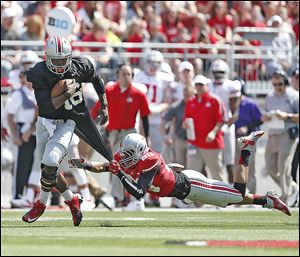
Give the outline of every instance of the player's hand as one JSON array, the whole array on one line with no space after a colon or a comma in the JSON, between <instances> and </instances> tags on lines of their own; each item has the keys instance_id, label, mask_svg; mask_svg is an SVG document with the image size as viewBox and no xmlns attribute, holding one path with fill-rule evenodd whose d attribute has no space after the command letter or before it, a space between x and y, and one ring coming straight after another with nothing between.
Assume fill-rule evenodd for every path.
<instances>
[{"instance_id":1,"label":"player's hand","mask_svg":"<svg viewBox=\"0 0 300 257\"><path fill-rule=\"evenodd\" d=\"M121 169L121 168L118 162L114 160L108 163L108 170L112 173L116 175Z\"/></svg>"},{"instance_id":2,"label":"player's hand","mask_svg":"<svg viewBox=\"0 0 300 257\"><path fill-rule=\"evenodd\" d=\"M8 132L6 128L2 128L1 126L1 140L5 142L7 141L8 137Z\"/></svg>"},{"instance_id":3,"label":"player's hand","mask_svg":"<svg viewBox=\"0 0 300 257\"><path fill-rule=\"evenodd\" d=\"M100 125L104 125L108 120L108 111L107 107L103 108L104 109L100 108L99 110L100 124Z\"/></svg>"},{"instance_id":4,"label":"player's hand","mask_svg":"<svg viewBox=\"0 0 300 257\"><path fill-rule=\"evenodd\" d=\"M75 83L75 79L71 79L73 80L68 80L66 86L66 90L64 94L69 98L76 92L77 84Z\"/></svg>"},{"instance_id":5,"label":"player's hand","mask_svg":"<svg viewBox=\"0 0 300 257\"><path fill-rule=\"evenodd\" d=\"M84 168L86 162L85 160L82 156L79 158L72 158L68 160L69 167L72 168Z\"/></svg>"}]
</instances>

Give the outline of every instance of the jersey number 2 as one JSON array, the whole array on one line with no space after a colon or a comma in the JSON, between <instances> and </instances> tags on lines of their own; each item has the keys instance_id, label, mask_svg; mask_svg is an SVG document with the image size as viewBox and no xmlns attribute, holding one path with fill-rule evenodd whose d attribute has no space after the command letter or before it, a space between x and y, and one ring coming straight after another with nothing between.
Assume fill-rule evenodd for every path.
<instances>
[{"instance_id":1,"label":"jersey number 2","mask_svg":"<svg viewBox=\"0 0 300 257\"><path fill-rule=\"evenodd\" d=\"M82 93L81 91L79 91L75 92L67 101L66 99L64 106L66 110L70 110L75 106L82 102L83 98Z\"/></svg>"}]
</instances>

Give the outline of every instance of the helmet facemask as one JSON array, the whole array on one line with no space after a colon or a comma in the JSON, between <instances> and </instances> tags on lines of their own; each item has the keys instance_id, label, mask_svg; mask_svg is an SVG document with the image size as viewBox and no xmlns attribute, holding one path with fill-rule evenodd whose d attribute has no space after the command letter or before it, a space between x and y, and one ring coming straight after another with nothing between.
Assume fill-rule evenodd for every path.
<instances>
[{"instance_id":1,"label":"helmet facemask","mask_svg":"<svg viewBox=\"0 0 300 257\"><path fill-rule=\"evenodd\" d=\"M138 134L133 133L128 135L121 141L120 145L120 149L118 152L119 158L120 156L120 160L119 162L122 168L133 168L141 158L143 155L147 150L148 149L146 141L142 136ZM134 136L137 135L139 136Z\"/></svg>"},{"instance_id":2,"label":"helmet facemask","mask_svg":"<svg viewBox=\"0 0 300 257\"><path fill-rule=\"evenodd\" d=\"M70 69L72 60L72 49L70 43L65 39L61 37L54 36L48 40L46 48L46 64L49 70L54 73L57 74L64 74Z\"/></svg>"}]
</instances>

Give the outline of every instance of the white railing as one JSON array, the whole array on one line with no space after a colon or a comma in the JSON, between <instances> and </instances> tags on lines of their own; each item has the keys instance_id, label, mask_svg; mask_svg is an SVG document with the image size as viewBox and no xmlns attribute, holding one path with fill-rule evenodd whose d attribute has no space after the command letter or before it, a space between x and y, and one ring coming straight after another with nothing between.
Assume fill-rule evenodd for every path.
<instances>
[{"instance_id":1,"label":"white railing","mask_svg":"<svg viewBox=\"0 0 300 257\"><path fill-rule=\"evenodd\" d=\"M74 48L82 48L86 47L91 48L97 48L101 50L97 51L87 51L79 52L74 51L74 55L78 54L83 55L90 55L98 62L101 56L106 53L105 48L110 47L114 49L114 50L110 56L119 60L130 60L130 58L142 58L147 50L152 49L156 49L161 51L166 61L173 59L190 60L197 58L199 58L204 61L203 73L208 74L209 66L212 60L219 58L226 60L231 70L231 77L238 76L242 77L248 67L258 60L262 63L265 63L272 60L274 53L284 50L270 46L250 46L223 44L222 45L214 44L201 44L197 43L193 44L187 43L165 43L167 44L146 42L140 43L133 43L123 42L114 44L95 42L78 42L80 41L71 43ZM7 41L1 40L1 56L14 56L22 54L27 47L40 47L40 51L35 51L42 59L44 56L44 51L45 41ZM256 70L253 70L253 74L258 75L251 78L244 77L244 78L249 85L249 92L256 94L265 94L269 91L270 87L269 83L262 79L260 67L255 67ZM205 53L191 53L191 51L196 51L202 49L213 50L219 53L217 54ZM127 52L127 49L131 49L133 48L140 48L142 52ZM168 51L176 49L183 50L183 53L171 53ZM248 31L250 30L241 30L235 29L234 32L237 33ZM104 68L101 72L115 72L109 70L109 68ZM243 65L238 64L243 63Z\"/></svg>"}]
</instances>

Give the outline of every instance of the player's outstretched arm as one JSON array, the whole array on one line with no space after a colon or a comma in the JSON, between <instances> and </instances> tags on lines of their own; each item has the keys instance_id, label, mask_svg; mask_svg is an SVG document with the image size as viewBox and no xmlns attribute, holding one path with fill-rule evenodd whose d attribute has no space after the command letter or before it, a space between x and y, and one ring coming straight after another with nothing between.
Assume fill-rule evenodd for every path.
<instances>
[{"instance_id":1,"label":"player's outstretched arm","mask_svg":"<svg viewBox=\"0 0 300 257\"><path fill-rule=\"evenodd\" d=\"M82 157L80 158L72 158L68 160L69 166L71 168L85 169L95 173L109 172L109 171L108 167L109 163L95 162L88 162Z\"/></svg>"}]
</instances>

